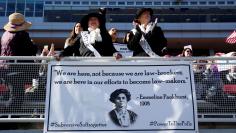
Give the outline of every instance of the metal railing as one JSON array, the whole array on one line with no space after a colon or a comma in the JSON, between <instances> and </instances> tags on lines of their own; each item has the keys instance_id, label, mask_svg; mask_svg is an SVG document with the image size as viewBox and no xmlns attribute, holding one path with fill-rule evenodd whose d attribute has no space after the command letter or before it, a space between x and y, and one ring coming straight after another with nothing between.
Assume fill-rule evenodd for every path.
<instances>
[{"instance_id":1,"label":"metal railing","mask_svg":"<svg viewBox=\"0 0 236 133\"><path fill-rule=\"evenodd\" d=\"M43 122L44 118L45 101L46 91L47 67L48 61L55 60L54 57L16 57L12 56L10 57L0 57L0 61L3 62L0 66L0 122ZM146 60L165 61L189 61L193 63L197 101L197 105L199 122L236 122L236 57L188 57L190 58L182 57L161 58L139 57L133 57L131 58L124 58L118 61L129 61L133 60L140 61ZM61 60L72 61L115 61L115 59L111 57L98 58L88 57L66 57Z\"/></svg>"}]
</instances>

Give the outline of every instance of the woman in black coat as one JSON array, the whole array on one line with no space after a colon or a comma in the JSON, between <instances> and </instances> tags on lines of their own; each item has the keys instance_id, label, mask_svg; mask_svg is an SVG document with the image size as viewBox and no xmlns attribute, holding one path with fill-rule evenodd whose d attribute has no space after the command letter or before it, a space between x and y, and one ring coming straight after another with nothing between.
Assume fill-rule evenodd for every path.
<instances>
[{"instance_id":1,"label":"woman in black coat","mask_svg":"<svg viewBox=\"0 0 236 133\"><path fill-rule=\"evenodd\" d=\"M81 23L83 30L81 33L80 46L80 52L81 56L93 56L97 57L108 56L114 56L117 58L121 58L121 55L117 52L112 43L112 41L111 37L108 33L106 29L103 25L104 21L103 20L103 15L96 13L90 13L82 18Z\"/></svg>"},{"instance_id":2,"label":"woman in black coat","mask_svg":"<svg viewBox=\"0 0 236 133\"><path fill-rule=\"evenodd\" d=\"M156 25L157 22L154 23L150 22L153 15L153 10L150 8L143 8L137 12L135 21L134 22L135 28L131 30L130 36L129 37L128 48L134 52L133 55L134 56L149 56L151 57L162 56L166 54L167 50L166 45L167 47L167 41L165 37L161 28L157 26Z\"/></svg>"}]
</instances>

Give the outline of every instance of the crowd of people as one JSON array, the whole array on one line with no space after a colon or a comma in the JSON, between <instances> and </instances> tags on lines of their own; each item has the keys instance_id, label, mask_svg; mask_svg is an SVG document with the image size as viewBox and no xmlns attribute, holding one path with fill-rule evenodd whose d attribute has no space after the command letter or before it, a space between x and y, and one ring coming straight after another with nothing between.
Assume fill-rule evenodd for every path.
<instances>
[{"instance_id":1,"label":"crowd of people","mask_svg":"<svg viewBox=\"0 0 236 133\"><path fill-rule=\"evenodd\" d=\"M118 30L116 28L112 28L109 30L106 29L105 23L105 19L106 13L105 9L100 9L98 13L91 13L83 17L80 22L76 23L69 38L66 39L65 48L59 56L61 57L74 55L75 56L93 56L97 57L108 56L113 56L117 59L122 58L122 54L114 47L113 43L120 43L127 44L128 49L133 52L133 56L162 56L166 54L167 50L167 40L164 36L164 34L160 27L156 25L157 22L151 22L153 15L153 10L149 8L144 8L137 11L136 17L134 19L133 24L134 28L127 32L122 42L117 40L117 34Z\"/></svg>"},{"instance_id":2,"label":"crowd of people","mask_svg":"<svg viewBox=\"0 0 236 133\"><path fill-rule=\"evenodd\" d=\"M133 56L150 57L156 57L163 56L168 57L167 41L161 28L162 27L157 26L157 18L153 23L153 10L150 8L143 8L138 10L133 21L133 29L126 33L122 42L118 42L117 35L118 30L116 28L112 28L108 31L106 27L106 9L101 9L97 12L86 14L80 21L76 22L69 36L65 41L64 49L57 56L54 50L54 46L51 46L50 51L47 46L43 48L41 56L55 56L57 61L66 56L93 57L98 57L111 56L119 59L124 56L114 47L113 43L122 43L127 44L127 48L133 53ZM26 18L21 13L14 13L9 16L9 22L4 27L5 32L3 34L1 40L1 56L36 56L37 50L37 46L34 44L27 31L32 24L24 19ZM1 74L3 78L12 84L12 100L10 105L19 108L24 98L24 92L23 88L25 82L29 82L38 77L39 75L35 73L32 77L26 77L25 73L31 73L29 69L22 69L21 66L7 66L6 63L12 61L1 60ZM206 68L206 66L196 66L195 73L196 78L201 77L197 82L196 88L202 88L197 90L198 98L201 99L205 95L204 97L209 97L201 86L204 86L203 82L207 82L208 88L211 88L219 80L221 80L217 74L219 73L218 68L212 67ZM191 45L189 45L184 47L183 52L178 56L186 57L190 57L194 54ZM228 74L225 81L229 79L236 80L234 73L236 69L232 69ZM10 72L18 72L19 70L24 73L20 75L16 74L14 78L8 76ZM213 74L214 81L205 81L208 79L206 78ZM16 82L11 80L18 78ZM220 84L217 84L217 88L219 88ZM22 61L25 62L34 62L32 61Z\"/></svg>"}]
</instances>

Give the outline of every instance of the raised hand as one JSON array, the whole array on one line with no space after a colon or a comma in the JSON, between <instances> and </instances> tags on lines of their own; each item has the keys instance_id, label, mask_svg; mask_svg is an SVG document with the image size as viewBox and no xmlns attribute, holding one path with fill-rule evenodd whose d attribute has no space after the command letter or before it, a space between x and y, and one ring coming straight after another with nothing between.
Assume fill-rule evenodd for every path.
<instances>
[{"instance_id":1,"label":"raised hand","mask_svg":"<svg viewBox=\"0 0 236 133\"><path fill-rule=\"evenodd\" d=\"M56 54L55 51L54 44L52 42L50 50L47 56L54 56Z\"/></svg>"}]
</instances>

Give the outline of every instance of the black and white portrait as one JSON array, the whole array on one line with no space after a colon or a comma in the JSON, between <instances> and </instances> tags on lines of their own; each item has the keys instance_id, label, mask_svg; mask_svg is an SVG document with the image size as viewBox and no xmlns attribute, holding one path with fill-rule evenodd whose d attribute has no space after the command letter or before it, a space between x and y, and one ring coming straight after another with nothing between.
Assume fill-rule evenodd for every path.
<instances>
[{"instance_id":1,"label":"black and white portrait","mask_svg":"<svg viewBox=\"0 0 236 133\"><path fill-rule=\"evenodd\" d=\"M128 103L131 99L131 95L129 91L125 89L118 89L113 92L112 92L110 96L110 101L115 104L115 108L109 112L109 115L113 123L117 125L117 126L124 127L128 127L132 124L134 124L137 118L137 114L132 111L127 109L127 105Z\"/></svg>"}]
</instances>

